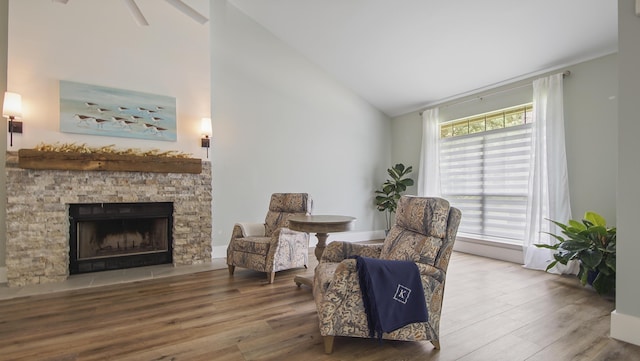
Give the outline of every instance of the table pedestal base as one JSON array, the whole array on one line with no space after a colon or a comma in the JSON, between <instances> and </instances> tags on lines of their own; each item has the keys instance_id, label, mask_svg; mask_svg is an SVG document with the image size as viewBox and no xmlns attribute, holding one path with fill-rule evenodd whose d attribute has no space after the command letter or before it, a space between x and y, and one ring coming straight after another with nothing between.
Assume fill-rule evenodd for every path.
<instances>
[{"instance_id":1,"label":"table pedestal base","mask_svg":"<svg viewBox=\"0 0 640 361\"><path fill-rule=\"evenodd\" d=\"M303 284L310 287L314 286L313 285L313 280L306 277L300 276L295 276L294 279L294 281L299 288Z\"/></svg>"},{"instance_id":2,"label":"table pedestal base","mask_svg":"<svg viewBox=\"0 0 640 361\"><path fill-rule=\"evenodd\" d=\"M314 253L318 261L319 262L326 247L326 241L328 237L328 233L319 232L321 233L316 233L316 235L318 242L315 248ZM306 286L312 287L313 283L313 280L307 277L299 276L295 276L294 281L299 288L303 284L308 285Z\"/></svg>"},{"instance_id":3,"label":"table pedestal base","mask_svg":"<svg viewBox=\"0 0 640 361\"><path fill-rule=\"evenodd\" d=\"M326 241L328 237L328 233L316 233L316 236L318 240L318 242L314 251L314 253L318 261L319 263L320 261L323 253L326 247Z\"/></svg>"},{"instance_id":4,"label":"table pedestal base","mask_svg":"<svg viewBox=\"0 0 640 361\"><path fill-rule=\"evenodd\" d=\"M330 215L294 215L289 218L289 228L296 231L310 233L315 231L318 242L315 248L314 253L319 263L326 246L326 242L329 232L344 232L352 229L355 218L350 216ZM313 279L301 276L295 276L294 281L299 288L303 284L313 288Z\"/></svg>"}]
</instances>

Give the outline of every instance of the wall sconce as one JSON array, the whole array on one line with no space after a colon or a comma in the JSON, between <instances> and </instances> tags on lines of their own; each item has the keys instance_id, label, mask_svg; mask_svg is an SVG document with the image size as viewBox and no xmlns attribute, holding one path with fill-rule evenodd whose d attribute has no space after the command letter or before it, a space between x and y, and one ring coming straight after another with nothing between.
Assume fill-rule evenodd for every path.
<instances>
[{"instance_id":1,"label":"wall sconce","mask_svg":"<svg viewBox=\"0 0 640 361\"><path fill-rule=\"evenodd\" d=\"M201 132L203 136L201 140L201 147L206 148L207 150L207 159L208 157L208 151L210 147L210 136L212 132L211 118L202 118L201 121Z\"/></svg>"},{"instance_id":2,"label":"wall sconce","mask_svg":"<svg viewBox=\"0 0 640 361\"><path fill-rule=\"evenodd\" d=\"M5 92L3 106L3 117L9 118L8 129L10 133L10 146L12 146L13 133L22 133L22 122L16 121L14 119L21 119L22 115L22 106L21 95L16 93L10 92Z\"/></svg>"}]
</instances>

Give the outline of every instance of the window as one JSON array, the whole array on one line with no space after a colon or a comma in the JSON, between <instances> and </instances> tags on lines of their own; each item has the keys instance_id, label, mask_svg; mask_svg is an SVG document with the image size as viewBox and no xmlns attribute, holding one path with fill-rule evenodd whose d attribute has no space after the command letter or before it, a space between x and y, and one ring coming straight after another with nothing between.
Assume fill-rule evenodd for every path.
<instances>
[{"instance_id":1,"label":"window","mask_svg":"<svg viewBox=\"0 0 640 361\"><path fill-rule=\"evenodd\" d=\"M447 122L440 125L440 171L442 196L462 210L463 216L459 231L478 238L521 243L524 238L529 174L530 169L532 104L527 104Z\"/></svg>"}]
</instances>

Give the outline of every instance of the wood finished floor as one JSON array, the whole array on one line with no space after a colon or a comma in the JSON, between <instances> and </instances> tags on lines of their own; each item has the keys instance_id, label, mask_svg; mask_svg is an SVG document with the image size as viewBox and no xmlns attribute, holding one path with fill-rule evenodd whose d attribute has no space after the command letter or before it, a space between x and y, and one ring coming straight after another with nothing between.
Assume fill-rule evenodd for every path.
<instances>
[{"instance_id":1,"label":"wood finished floor","mask_svg":"<svg viewBox=\"0 0 640 361\"><path fill-rule=\"evenodd\" d=\"M610 315L615 303L597 296L591 289L582 288L574 277L562 277L524 269L518 265L454 252L447 277L441 328L441 351L436 351L429 342L378 342L368 339L336 338L333 355L325 355L318 329L316 312L310 289L293 285L293 277L298 274L312 275L313 264L308 268L278 272L274 284L267 284L264 274L238 268L232 278L225 269L131 283L18 298L0 301L0 360L305 360L477 360L490 361L541 360L640 360L640 347L609 339Z\"/></svg>"}]
</instances>

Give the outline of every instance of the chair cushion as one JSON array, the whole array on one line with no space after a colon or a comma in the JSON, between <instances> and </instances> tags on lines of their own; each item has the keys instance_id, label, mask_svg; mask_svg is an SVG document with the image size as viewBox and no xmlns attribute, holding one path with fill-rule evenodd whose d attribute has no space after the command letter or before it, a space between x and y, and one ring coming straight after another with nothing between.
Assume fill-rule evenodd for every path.
<instances>
[{"instance_id":1,"label":"chair cushion","mask_svg":"<svg viewBox=\"0 0 640 361\"><path fill-rule=\"evenodd\" d=\"M449 212L449 202L441 198L430 198L403 196L399 201L395 220L396 224L401 227L427 236L442 238L446 237Z\"/></svg>"},{"instance_id":2,"label":"chair cushion","mask_svg":"<svg viewBox=\"0 0 640 361\"><path fill-rule=\"evenodd\" d=\"M381 254L379 259L407 261L410 261L434 265L441 246L443 241L439 238L428 236L405 229L396 225L394 225L384 242Z\"/></svg>"},{"instance_id":3,"label":"chair cushion","mask_svg":"<svg viewBox=\"0 0 640 361\"><path fill-rule=\"evenodd\" d=\"M268 212L265 219L265 235L270 237L276 229L283 227L288 227L288 220L291 215L298 214L310 214L312 210L312 198L306 193L276 193L272 194Z\"/></svg>"},{"instance_id":4,"label":"chair cushion","mask_svg":"<svg viewBox=\"0 0 640 361\"><path fill-rule=\"evenodd\" d=\"M404 196L398 202L395 223L384 242L380 258L390 260L400 260L417 262L434 265L446 234L450 206L447 200L440 198L431 198Z\"/></svg>"},{"instance_id":5,"label":"chair cushion","mask_svg":"<svg viewBox=\"0 0 640 361\"><path fill-rule=\"evenodd\" d=\"M269 250L271 237L245 237L243 238L237 238L233 244L233 251L264 255L265 257Z\"/></svg>"},{"instance_id":6,"label":"chair cushion","mask_svg":"<svg viewBox=\"0 0 640 361\"><path fill-rule=\"evenodd\" d=\"M272 194L269 206L269 211L285 213L305 213L311 211L311 199L307 193L276 193Z\"/></svg>"},{"instance_id":7,"label":"chair cushion","mask_svg":"<svg viewBox=\"0 0 640 361\"><path fill-rule=\"evenodd\" d=\"M268 211L265 221L265 236L272 236L274 231L278 229L283 227L288 228L288 221L289 217L296 213L284 213L278 212Z\"/></svg>"}]
</instances>

